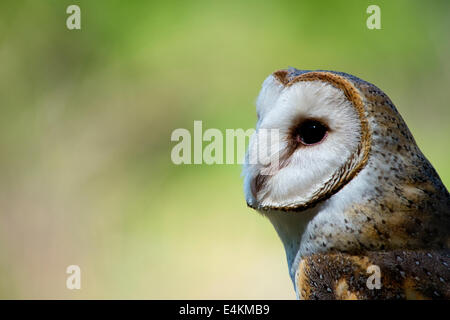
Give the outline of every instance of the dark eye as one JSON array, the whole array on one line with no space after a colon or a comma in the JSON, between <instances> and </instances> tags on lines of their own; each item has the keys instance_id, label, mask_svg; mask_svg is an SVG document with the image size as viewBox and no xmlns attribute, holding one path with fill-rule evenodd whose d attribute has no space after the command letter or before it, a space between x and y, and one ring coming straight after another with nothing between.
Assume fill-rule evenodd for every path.
<instances>
[{"instance_id":1,"label":"dark eye","mask_svg":"<svg viewBox=\"0 0 450 320\"><path fill-rule=\"evenodd\" d=\"M320 142L327 136L328 129L325 125L320 122L316 120L306 120L300 124L297 128L295 132L295 137L296 141L305 145L312 145Z\"/></svg>"}]
</instances>

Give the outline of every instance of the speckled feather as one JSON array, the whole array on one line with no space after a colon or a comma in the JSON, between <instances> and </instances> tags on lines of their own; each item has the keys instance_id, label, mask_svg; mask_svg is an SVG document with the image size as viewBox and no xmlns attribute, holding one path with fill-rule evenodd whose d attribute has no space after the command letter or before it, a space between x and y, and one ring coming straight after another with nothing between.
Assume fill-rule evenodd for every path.
<instances>
[{"instance_id":1,"label":"speckled feather","mask_svg":"<svg viewBox=\"0 0 450 320\"><path fill-rule=\"evenodd\" d=\"M314 254L303 259L300 265L297 280L299 299L354 300L379 299L450 299L450 252L416 250L418 251L397 251L369 252L363 255L352 255L340 253L320 254ZM380 288L368 288L367 283L374 274L367 271L370 265L377 265L380 269Z\"/></svg>"}]
</instances>

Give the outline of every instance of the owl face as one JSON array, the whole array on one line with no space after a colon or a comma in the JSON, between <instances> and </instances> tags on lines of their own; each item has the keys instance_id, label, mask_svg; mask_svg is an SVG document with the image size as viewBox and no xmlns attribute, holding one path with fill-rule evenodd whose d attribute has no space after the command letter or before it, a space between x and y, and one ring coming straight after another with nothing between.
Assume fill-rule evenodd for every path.
<instances>
[{"instance_id":1,"label":"owl face","mask_svg":"<svg viewBox=\"0 0 450 320\"><path fill-rule=\"evenodd\" d=\"M286 74L274 73L265 80L256 102L258 119L254 136L250 140L248 154L255 154L261 149L268 149L272 161L250 164L248 160L244 167L245 196L249 206L260 209L298 210L313 204L333 192L333 186L343 182L349 171L356 166L352 164L361 149L362 127L361 117L349 94L332 82L318 78L298 77L287 83ZM270 131L275 130L277 139L258 139L259 132L265 130Z\"/></svg>"}]
</instances>

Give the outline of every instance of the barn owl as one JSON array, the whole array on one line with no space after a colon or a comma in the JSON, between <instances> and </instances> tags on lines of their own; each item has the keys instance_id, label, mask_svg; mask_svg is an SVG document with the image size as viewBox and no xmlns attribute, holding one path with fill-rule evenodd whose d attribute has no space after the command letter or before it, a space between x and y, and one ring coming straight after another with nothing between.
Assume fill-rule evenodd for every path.
<instances>
[{"instance_id":1,"label":"barn owl","mask_svg":"<svg viewBox=\"0 0 450 320\"><path fill-rule=\"evenodd\" d=\"M290 274L298 299L450 299L450 196L435 170L419 149L407 126L388 96L374 85L346 73L329 71L304 71L290 68L274 72L264 82L256 102L258 119L255 134L251 137L243 170L245 196L248 206L257 210L271 221L284 246ZM278 131L277 141L257 139L262 129ZM249 161L249 154L256 154L258 149L265 149L269 161ZM378 286L369 285L379 280Z\"/></svg>"}]
</instances>

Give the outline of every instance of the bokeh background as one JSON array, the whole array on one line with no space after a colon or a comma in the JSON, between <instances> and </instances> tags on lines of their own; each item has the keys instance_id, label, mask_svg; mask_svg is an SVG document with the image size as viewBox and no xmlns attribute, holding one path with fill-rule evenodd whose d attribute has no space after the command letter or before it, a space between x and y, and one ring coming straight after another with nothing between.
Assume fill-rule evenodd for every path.
<instances>
[{"instance_id":1,"label":"bokeh background","mask_svg":"<svg viewBox=\"0 0 450 320\"><path fill-rule=\"evenodd\" d=\"M329 69L352 73L379 86L391 97L408 124L422 150L436 168L446 185L450 183L450 107L450 1L212 1L2 0L0 8L0 298L34 298L215 299L219 298L252 299L293 299L295 295L288 274L283 247L269 222L245 206L239 165L174 165L170 159L172 131L177 128L193 129L193 120L202 120L204 128L252 128L256 119L254 101L264 78L276 69L292 66L304 69ZM81 6L82 30L69 31L66 27L66 7L72 4ZM66 267L73 264L80 265L82 274L81 290L66 290ZM368 30L366 8L370 3L381 6L382 30Z\"/></svg>"}]
</instances>

